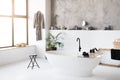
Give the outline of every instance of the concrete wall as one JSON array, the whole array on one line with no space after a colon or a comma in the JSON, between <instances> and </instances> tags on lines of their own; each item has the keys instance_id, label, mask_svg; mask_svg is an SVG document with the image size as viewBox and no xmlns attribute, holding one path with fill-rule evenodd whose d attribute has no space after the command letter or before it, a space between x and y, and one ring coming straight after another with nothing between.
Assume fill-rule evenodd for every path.
<instances>
[{"instance_id":1,"label":"concrete wall","mask_svg":"<svg viewBox=\"0 0 120 80\"><path fill-rule=\"evenodd\" d=\"M51 6L52 14L52 20L51 18L52 22L51 25L63 26L70 27L74 26L76 25L81 26L82 21L84 20L88 22L89 26L91 26L95 27L99 29L105 29L103 28L109 25L110 25L116 30L120 29L120 0L52 0L52 8ZM55 19L56 14L57 16Z\"/></svg>"}]
</instances>

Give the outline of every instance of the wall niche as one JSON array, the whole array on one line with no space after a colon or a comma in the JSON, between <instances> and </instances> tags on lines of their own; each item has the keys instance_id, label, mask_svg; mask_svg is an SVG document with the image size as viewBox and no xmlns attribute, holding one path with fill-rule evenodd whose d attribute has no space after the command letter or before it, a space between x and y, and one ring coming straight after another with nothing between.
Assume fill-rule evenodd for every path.
<instances>
[{"instance_id":1,"label":"wall niche","mask_svg":"<svg viewBox=\"0 0 120 80\"><path fill-rule=\"evenodd\" d=\"M120 0L51 0L51 25L50 29L56 29L73 30L120 30ZM85 26L84 24L85 22Z\"/></svg>"}]
</instances>

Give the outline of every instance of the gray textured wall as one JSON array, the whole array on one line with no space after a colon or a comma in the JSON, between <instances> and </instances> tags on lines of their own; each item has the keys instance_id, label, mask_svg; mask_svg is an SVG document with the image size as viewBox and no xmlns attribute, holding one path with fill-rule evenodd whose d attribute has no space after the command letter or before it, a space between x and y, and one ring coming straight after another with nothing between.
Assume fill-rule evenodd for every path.
<instances>
[{"instance_id":1,"label":"gray textured wall","mask_svg":"<svg viewBox=\"0 0 120 80\"><path fill-rule=\"evenodd\" d=\"M52 5L51 8L52 12L51 17L52 15L51 20L51 25L62 26L67 26L65 27L70 28L76 25L81 26L83 20L87 21L89 24L89 26L97 27L99 29L105 29L103 28L109 25L112 25L115 30L117 29L118 31L120 28L120 0L52 0L51 5Z\"/></svg>"}]
</instances>

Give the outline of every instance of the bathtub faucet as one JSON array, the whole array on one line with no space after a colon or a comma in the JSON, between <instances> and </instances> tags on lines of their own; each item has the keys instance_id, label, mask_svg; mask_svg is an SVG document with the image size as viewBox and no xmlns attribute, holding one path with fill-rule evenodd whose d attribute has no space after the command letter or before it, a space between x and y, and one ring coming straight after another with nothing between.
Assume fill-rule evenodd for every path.
<instances>
[{"instance_id":1,"label":"bathtub faucet","mask_svg":"<svg viewBox=\"0 0 120 80\"><path fill-rule=\"evenodd\" d=\"M81 44L80 46L81 42L80 44L80 38L79 37L75 40L78 41L79 41L79 53L81 50Z\"/></svg>"}]
</instances>

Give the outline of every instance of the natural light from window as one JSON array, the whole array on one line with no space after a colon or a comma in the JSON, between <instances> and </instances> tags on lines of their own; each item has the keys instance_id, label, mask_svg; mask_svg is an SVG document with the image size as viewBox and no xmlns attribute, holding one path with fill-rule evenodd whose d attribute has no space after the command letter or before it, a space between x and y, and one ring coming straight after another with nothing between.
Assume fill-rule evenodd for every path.
<instances>
[{"instance_id":1,"label":"natural light from window","mask_svg":"<svg viewBox=\"0 0 120 80\"><path fill-rule=\"evenodd\" d=\"M0 0L0 47L6 47L13 46L19 43L26 43L26 45L28 41L27 34L28 34L27 31L28 27L27 29L27 12L26 14L27 10L27 7L26 7L28 3L27 2L26 4L27 0Z\"/></svg>"},{"instance_id":2,"label":"natural light from window","mask_svg":"<svg viewBox=\"0 0 120 80\"><path fill-rule=\"evenodd\" d=\"M14 28L14 32L15 36L14 34L15 41L14 42L15 44L23 42L26 43L26 35L27 37L26 32L26 19L20 18L16 18L14 19L15 23Z\"/></svg>"},{"instance_id":3,"label":"natural light from window","mask_svg":"<svg viewBox=\"0 0 120 80\"><path fill-rule=\"evenodd\" d=\"M5 46L12 45L12 19L10 18L0 18L0 47ZM6 23L7 23L7 24L6 25Z\"/></svg>"},{"instance_id":4,"label":"natural light from window","mask_svg":"<svg viewBox=\"0 0 120 80\"><path fill-rule=\"evenodd\" d=\"M15 15L26 15L26 0L15 0Z\"/></svg>"},{"instance_id":5,"label":"natural light from window","mask_svg":"<svg viewBox=\"0 0 120 80\"><path fill-rule=\"evenodd\" d=\"M0 0L0 15L4 15L2 14L7 15L12 15L12 1L10 0Z\"/></svg>"}]
</instances>

